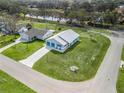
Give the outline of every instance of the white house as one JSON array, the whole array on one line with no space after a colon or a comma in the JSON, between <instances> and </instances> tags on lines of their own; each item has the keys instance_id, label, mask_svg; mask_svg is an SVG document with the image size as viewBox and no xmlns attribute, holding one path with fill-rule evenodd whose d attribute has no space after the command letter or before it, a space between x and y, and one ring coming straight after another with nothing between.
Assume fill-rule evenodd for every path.
<instances>
[{"instance_id":1,"label":"white house","mask_svg":"<svg viewBox=\"0 0 124 93\"><path fill-rule=\"evenodd\" d=\"M27 31L24 31L24 32L20 34L21 38L22 41L27 42L31 41L35 39L45 40L46 39L53 35L54 30L41 29L37 29L33 28Z\"/></svg>"},{"instance_id":2,"label":"white house","mask_svg":"<svg viewBox=\"0 0 124 93\"><path fill-rule=\"evenodd\" d=\"M18 32L20 35L21 35L29 30L25 27L23 27L19 29Z\"/></svg>"},{"instance_id":3,"label":"white house","mask_svg":"<svg viewBox=\"0 0 124 93\"><path fill-rule=\"evenodd\" d=\"M46 42L46 47L60 52L63 53L64 52L70 47L78 41L79 41L79 34L78 34L72 30L70 29L68 30L64 30L66 31L61 32L58 34L54 36L47 39Z\"/></svg>"},{"instance_id":4,"label":"white house","mask_svg":"<svg viewBox=\"0 0 124 93\"><path fill-rule=\"evenodd\" d=\"M42 29L43 33L36 36L38 38L36 39L44 40L52 36L55 31L56 30L48 30L44 29L43 31Z\"/></svg>"}]
</instances>

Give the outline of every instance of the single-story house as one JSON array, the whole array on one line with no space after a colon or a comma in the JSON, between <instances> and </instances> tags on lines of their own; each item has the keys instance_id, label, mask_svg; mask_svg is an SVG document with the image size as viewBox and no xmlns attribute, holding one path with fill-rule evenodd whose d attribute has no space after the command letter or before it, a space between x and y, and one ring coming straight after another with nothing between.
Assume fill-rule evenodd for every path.
<instances>
[{"instance_id":1,"label":"single-story house","mask_svg":"<svg viewBox=\"0 0 124 93\"><path fill-rule=\"evenodd\" d=\"M42 29L37 29L33 28L29 30L21 34L20 33L21 39L22 41L27 42L31 41L35 39L45 40L46 39L53 35L54 30Z\"/></svg>"},{"instance_id":2,"label":"single-story house","mask_svg":"<svg viewBox=\"0 0 124 93\"><path fill-rule=\"evenodd\" d=\"M68 30L64 30L66 31L61 32L58 34L54 36L47 39L46 42L46 47L50 49L52 49L58 51L62 53L64 52L70 47L78 41L79 41L79 34L70 29Z\"/></svg>"}]
</instances>

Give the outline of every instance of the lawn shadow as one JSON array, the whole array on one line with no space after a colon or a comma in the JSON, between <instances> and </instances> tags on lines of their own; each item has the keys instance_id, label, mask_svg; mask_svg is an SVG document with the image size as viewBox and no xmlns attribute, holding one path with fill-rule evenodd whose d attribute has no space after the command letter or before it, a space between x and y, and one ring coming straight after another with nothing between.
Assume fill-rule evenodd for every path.
<instances>
[{"instance_id":1,"label":"lawn shadow","mask_svg":"<svg viewBox=\"0 0 124 93\"><path fill-rule=\"evenodd\" d=\"M37 39L27 42L23 42L23 44L28 44L33 43L37 41L40 42L45 42L42 40Z\"/></svg>"}]
</instances>

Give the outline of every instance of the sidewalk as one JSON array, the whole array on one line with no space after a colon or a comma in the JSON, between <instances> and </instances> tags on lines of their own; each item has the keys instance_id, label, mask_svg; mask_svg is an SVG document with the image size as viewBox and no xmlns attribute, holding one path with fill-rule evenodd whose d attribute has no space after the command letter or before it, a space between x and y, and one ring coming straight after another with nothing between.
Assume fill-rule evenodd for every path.
<instances>
[{"instance_id":1,"label":"sidewalk","mask_svg":"<svg viewBox=\"0 0 124 93\"><path fill-rule=\"evenodd\" d=\"M20 39L20 38L15 41L15 42L8 45L2 48L0 48L0 53L1 53L5 50L21 42Z\"/></svg>"},{"instance_id":2,"label":"sidewalk","mask_svg":"<svg viewBox=\"0 0 124 93\"><path fill-rule=\"evenodd\" d=\"M44 47L40 49L33 54L27 58L23 60L18 61L25 65L29 67L32 67L35 63L36 62L40 59L46 54L50 51L50 50L45 47Z\"/></svg>"}]
</instances>

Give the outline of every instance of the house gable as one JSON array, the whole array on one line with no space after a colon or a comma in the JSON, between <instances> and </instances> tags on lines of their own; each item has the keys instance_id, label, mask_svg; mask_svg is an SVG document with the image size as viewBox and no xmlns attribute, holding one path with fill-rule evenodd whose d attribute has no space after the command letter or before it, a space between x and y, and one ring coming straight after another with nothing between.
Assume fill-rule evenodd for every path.
<instances>
[{"instance_id":1,"label":"house gable","mask_svg":"<svg viewBox=\"0 0 124 93\"><path fill-rule=\"evenodd\" d=\"M45 42L56 43L54 44L59 45L64 46L62 44L54 39L50 39Z\"/></svg>"}]
</instances>

